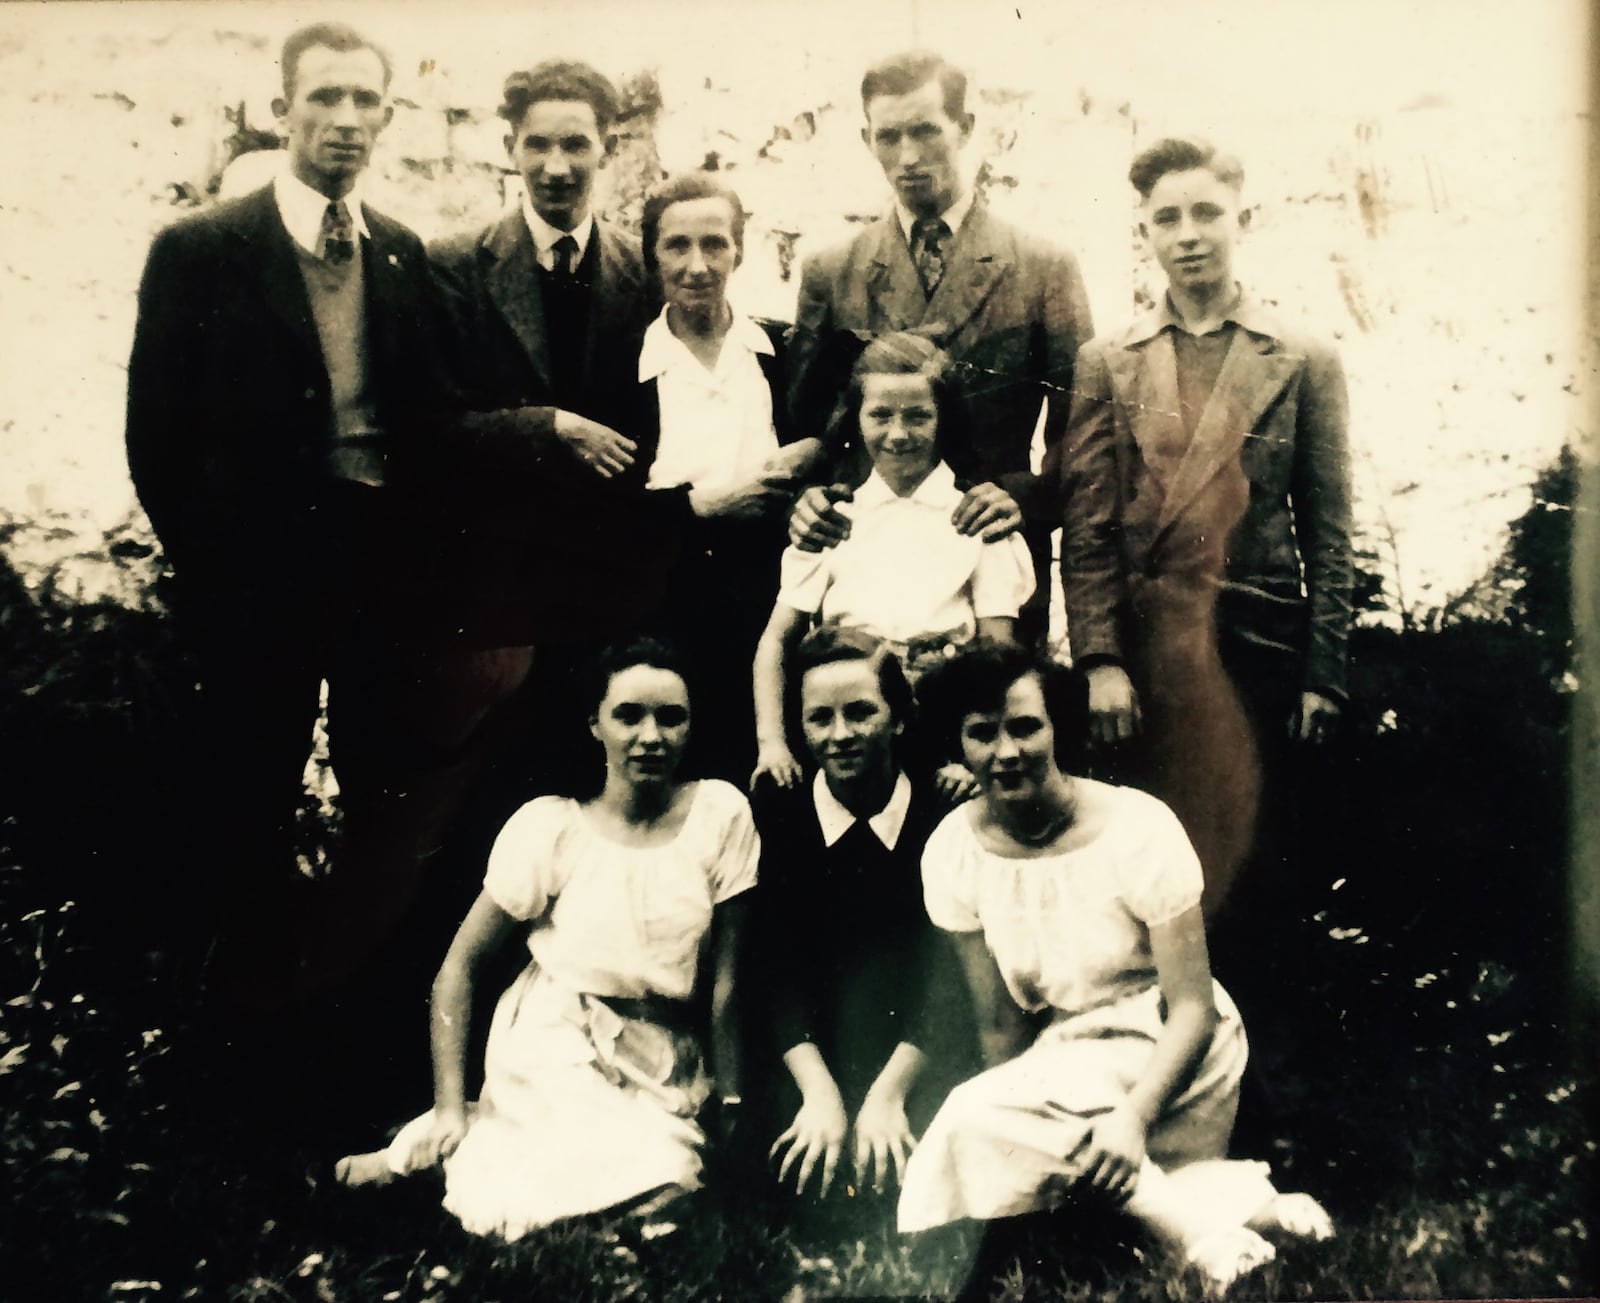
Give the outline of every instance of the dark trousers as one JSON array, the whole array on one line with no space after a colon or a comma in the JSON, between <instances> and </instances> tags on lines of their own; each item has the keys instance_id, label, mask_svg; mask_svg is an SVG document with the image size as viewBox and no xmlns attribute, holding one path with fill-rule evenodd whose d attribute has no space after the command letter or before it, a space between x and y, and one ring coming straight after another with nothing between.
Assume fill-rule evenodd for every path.
<instances>
[{"instance_id":1,"label":"dark trousers","mask_svg":"<svg viewBox=\"0 0 1600 1303\"><path fill-rule=\"evenodd\" d=\"M435 849L481 759L497 707L516 691L532 662L529 648L482 649L458 643L405 601L405 575L395 573L392 528L377 492L341 485L320 506L317 573L302 570L296 582L191 585L179 614L195 652L202 696L201 778L206 797L197 827L206 911L221 933L211 984L222 999L248 1007L273 1008L346 978L367 959L410 907L426 856ZM313 881L297 871L296 856L316 840L320 822L302 787L323 682L328 686L329 747L344 826L325 875Z\"/></svg>"}]
</instances>

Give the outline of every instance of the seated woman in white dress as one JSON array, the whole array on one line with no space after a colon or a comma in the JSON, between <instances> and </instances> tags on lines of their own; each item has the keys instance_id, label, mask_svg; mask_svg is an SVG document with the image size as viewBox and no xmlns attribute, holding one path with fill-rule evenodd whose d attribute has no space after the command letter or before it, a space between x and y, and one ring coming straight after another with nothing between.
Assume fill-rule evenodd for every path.
<instances>
[{"instance_id":1,"label":"seated woman in white dress","mask_svg":"<svg viewBox=\"0 0 1600 1303\"><path fill-rule=\"evenodd\" d=\"M960 533L950 519L963 494L941 451L968 417L947 355L921 335L900 332L878 337L861 352L840 407L840 437L847 446L862 445L873 468L850 502L837 505L852 521L848 539L823 552L807 552L791 546L782 553L779 595L757 649L754 670L758 758L754 778L768 777L782 788L799 783L802 770L789 745L785 705L789 693L787 661L812 623L830 620L871 633L894 648L913 683L925 668L975 636L1010 641L1020 608L1034 590L1034 565L1019 534L992 541Z\"/></svg>"},{"instance_id":2,"label":"seated woman in white dress","mask_svg":"<svg viewBox=\"0 0 1600 1303\"><path fill-rule=\"evenodd\" d=\"M1068 1194L1112 1199L1181 1251L1216 1286L1272 1258L1263 1230L1321 1238L1333 1233L1327 1214L1308 1195L1278 1195L1263 1164L1226 1160L1247 1053L1245 1034L1231 1000L1210 975L1199 905L1202 883L1199 863L1174 815L1152 796L1063 773L1057 751L1081 743L1086 717L1081 681L1019 649L979 644L957 655L924 685L927 708L954 733L979 788L979 797L949 814L928 840L923 857L924 900L931 920L954 935L973 998L987 1070L952 1091L909 1160L898 1211L900 1230L914 1233L965 1219L991 1220L1051 1207Z\"/></svg>"},{"instance_id":3,"label":"seated woman in white dress","mask_svg":"<svg viewBox=\"0 0 1600 1303\"><path fill-rule=\"evenodd\" d=\"M650 1213L700 1185L704 1136L697 1118L712 1089L695 1029L694 985L703 946L712 945L711 1050L717 1091L730 1099L739 1094L738 1041L731 1011L735 948L745 892L754 885L760 844L743 794L720 780L680 783L674 776L690 730L690 702L675 652L642 639L606 654L599 667L602 692L589 726L604 752L606 771L602 792L587 803L549 795L526 804L508 821L492 848L482 893L463 922L434 983L431 1014L435 1107L405 1126L386 1150L341 1159L336 1174L348 1184L362 1184L443 1165L445 1206L469 1232L514 1238L564 1217L610 1210ZM481 1093L469 1103L466 1059L474 982L482 963L528 921L532 960L498 1002L488 1036Z\"/></svg>"}]
</instances>

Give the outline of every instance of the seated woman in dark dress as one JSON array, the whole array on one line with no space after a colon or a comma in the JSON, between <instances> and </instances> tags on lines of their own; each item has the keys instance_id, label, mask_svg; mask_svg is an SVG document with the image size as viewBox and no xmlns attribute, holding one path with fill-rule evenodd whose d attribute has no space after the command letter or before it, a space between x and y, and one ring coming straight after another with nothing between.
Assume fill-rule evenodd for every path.
<instances>
[{"instance_id":1,"label":"seated woman in dark dress","mask_svg":"<svg viewBox=\"0 0 1600 1303\"><path fill-rule=\"evenodd\" d=\"M765 1041L749 1058L749 1079L769 1086L750 1121L767 1128L752 1144L777 1131L768 1153L780 1182L827 1195L843 1162L850 1177L837 1183L854 1194L897 1188L916 1137L948 1088L977 1065L969 1009L958 966L922 907L919 863L924 841L948 809L930 778L909 778L895 755L913 699L893 651L861 631L826 624L808 636L796 651L799 726L818 769L813 781L784 790L764 784L753 801L764 848L748 959L754 994L750 1017Z\"/></svg>"}]
</instances>

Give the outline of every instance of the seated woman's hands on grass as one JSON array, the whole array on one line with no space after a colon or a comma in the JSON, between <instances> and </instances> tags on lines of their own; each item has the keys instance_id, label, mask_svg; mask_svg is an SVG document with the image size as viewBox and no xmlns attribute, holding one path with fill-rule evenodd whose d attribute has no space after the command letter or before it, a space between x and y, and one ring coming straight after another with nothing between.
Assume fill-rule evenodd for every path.
<instances>
[{"instance_id":1,"label":"seated woman's hands on grass","mask_svg":"<svg viewBox=\"0 0 1600 1303\"><path fill-rule=\"evenodd\" d=\"M769 1152L769 1159L776 1159L780 1151L787 1148L778 1171L778 1183L785 1183L791 1168L797 1169L796 1192L803 1193L812 1173L820 1167L819 1197L826 1196L833 1182L844 1143L848 1122L841 1098L830 1082L826 1088L815 1088L805 1096L793 1122L776 1140Z\"/></svg>"},{"instance_id":2,"label":"seated woman's hands on grass","mask_svg":"<svg viewBox=\"0 0 1600 1303\"><path fill-rule=\"evenodd\" d=\"M882 1193L890 1176L897 1187L902 1182L906 1163L916 1143L905 1112L903 1095L869 1090L856 1117L853 1130L853 1167L856 1187Z\"/></svg>"}]
</instances>

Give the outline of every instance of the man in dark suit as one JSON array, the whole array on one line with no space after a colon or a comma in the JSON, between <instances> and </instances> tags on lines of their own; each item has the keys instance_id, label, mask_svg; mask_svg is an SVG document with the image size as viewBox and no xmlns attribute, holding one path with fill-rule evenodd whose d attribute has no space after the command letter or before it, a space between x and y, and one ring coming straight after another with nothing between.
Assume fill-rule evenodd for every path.
<instances>
[{"instance_id":1,"label":"man in dark suit","mask_svg":"<svg viewBox=\"0 0 1600 1303\"><path fill-rule=\"evenodd\" d=\"M866 123L861 134L895 192L894 208L847 243L808 260L803 272L790 353L790 396L793 421L805 435L822 435L863 343L884 332L910 329L927 335L954 358L973 412L972 445L949 453L958 480L972 487L953 517L963 532L998 536L1023 521L1040 582L1022 621L1026 637L1042 638L1048 613L1049 534L1059 523L1056 468L1078 347L1093 334L1086 294L1074 256L1000 221L973 195L960 158L974 130L965 74L936 55L918 52L889 57L868 70L860 86ZM795 542L826 546L842 537L849 524L827 505L828 490L805 494L795 514ZM1031 472L1030 451L1043 408L1045 468L1038 477Z\"/></svg>"},{"instance_id":2,"label":"man in dark suit","mask_svg":"<svg viewBox=\"0 0 1600 1303\"><path fill-rule=\"evenodd\" d=\"M515 709L528 716L528 776L537 786L564 788L586 775L587 734L573 683L600 643L628 632L659 598L672 568L679 521L644 494L650 452L636 428L639 348L644 330L660 309L659 285L646 273L638 239L593 213L594 182L615 153L619 96L605 76L584 63L553 59L507 77L499 114L508 122L507 155L523 180L518 208L482 229L438 241L428 249L451 329L455 387L468 412L452 438L429 448L423 480L452 537L439 564L441 604L472 646L522 657L533 676Z\"/></svg>"},{"instance_id":3,"label":"man in dark suit","mask_svg":"<svg viewBox=\"0 0 1600 1303\"><path fill-rule=\"evenodd\" d=\"M647 471L633 433L616 428L629 422L640 338L660 306L659 288L646 273L638 240L592 212L593 182L615 153L618 95L604 75L582 63L554 60L508 76L499 113L508 122L507 151L523 182L519 207L483 229L437 241L429 251L455 334L456 382L469 409L466 437L441 453L429 482L459 521L472 564L462 569L472 585L463 619L485 645L582 643L630 627L630 614L661 575L628 508Z\"/></svg>"},{"instance_id":4,"label":"man in dark suit","mask_svg":"<svg viewBox=\"0 0 1600 1303\"><path fill-rule=\"evenodd\" d=\"M313 942L307 921L336 895L375 929L401 906L420 838L449 804L451 753L498 690L490 665L475 665L466 680L407 625L405 581L394 561L393 499L421 421L445 408L434 290L424 250L417 236L360 201L357 184L390 114L388 57L361 34L340 24L317 24L292 34L282 50L283 96L274 106L287 139L286 166L273 184L180 221L158 234L147 259L129 368L126 443L134 484L175 572L178 617L197 658L204 703L202 855L215 911L233 920L213 971L213 989L256 1008L281 1005L322 974L346 967L368 944L331 922ZM323 680L329 684L330 733L346 814L346 839L335 876L312 886L294 877L294 821Z\"/></svg>"},{"instance_id":5,"label":"man in dark suit","mask_svg":"<svg viewBox=\"0 0 1600 1303\"><path fill-rule=\"evenodd\" d=\"M1168 279L1163 301L1131 325L1083 348L1063 467L1063 580L1073 655L1087 672L1094 737L1108 747L1140 735L1136 768L1143 782L1175 808L1206 869L1206 912L1213 915L1246 862L1258 865L1247 877L1282 879L1284 840L1293 827L1291 745L1323 743L1344 702L1352 583L1350 478L1345 380L1333 347L1290 329L1238 287L1233 270L1234 244L1248 217L1240 202L1243 169L1205 142L1167 138L1137 157L1129 175L1142 200L1142 226Z\"/></svg>"}]
</instances>

